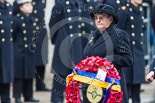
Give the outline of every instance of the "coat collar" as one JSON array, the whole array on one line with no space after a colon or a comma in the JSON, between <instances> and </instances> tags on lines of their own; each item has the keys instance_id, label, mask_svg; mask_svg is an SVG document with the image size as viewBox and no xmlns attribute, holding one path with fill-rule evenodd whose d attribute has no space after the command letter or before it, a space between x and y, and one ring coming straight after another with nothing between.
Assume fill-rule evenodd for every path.
<instances>
[{"instance_id":1,"label":"coat collar","mask_svg":"<svg viewBox=\"0 0 155 103\"><path fill-rule=\"evenodd\" d=\"M22 12L20 10L20 17L24 17L24 21L27 23L33 23L35 20L32 15L32 14L28 17Z\"/></svg>"},{"instance_id":2,"label":"coat collar","mask_svg":"<svg viewBox=\"0 0 155 103\"><path fill-rule=\"evenodd\" d=\"M115 29L116 29L115 25L112 25L108 28L103 32L102 31L102 36L94 43L93 48L97 46L106 40L110 38L112 34L115 35L116 33ZM98 31L99 30L95 31L94 35L98 35L96 34L101 32Z\"/></svg>"},{"instance_id":3,"label":"coat collar","mask_svg":"<svg viewBox=\"0 0 155 103\"><path fill-rule=\"evenodd\" d=\"M5 0L4 3L1 3L0 1L0 9L5 9L7 6L6 7L7 3Z\"/></svg>"},{"instance_id":4,"label":"coat collar","mask_svg":"<svg viewBox=\"0 0 155 103\"><path fill-rule=\"evenodd\" d=\"M140 14L140 5L137 7L135 7L131 2L130 4L131 8L133 8L133 11L139 14Z\"/></svg>"}]
</instances>

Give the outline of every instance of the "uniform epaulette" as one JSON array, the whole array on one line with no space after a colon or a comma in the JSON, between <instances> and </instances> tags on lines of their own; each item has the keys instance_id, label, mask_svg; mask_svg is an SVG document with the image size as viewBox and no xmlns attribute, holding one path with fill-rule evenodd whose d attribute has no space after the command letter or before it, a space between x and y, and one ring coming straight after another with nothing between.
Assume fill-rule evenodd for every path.
<instances>
[{"instance_id":1,"label":"uniform epaulette","mask_svg":"<svg viewBox=\"0 0 155 103\"><path fill-rule=\"evenodd\" d=\"M126 10L126 6L122 6L121 8L122 10Z\"/></svg>"}]
</instances>

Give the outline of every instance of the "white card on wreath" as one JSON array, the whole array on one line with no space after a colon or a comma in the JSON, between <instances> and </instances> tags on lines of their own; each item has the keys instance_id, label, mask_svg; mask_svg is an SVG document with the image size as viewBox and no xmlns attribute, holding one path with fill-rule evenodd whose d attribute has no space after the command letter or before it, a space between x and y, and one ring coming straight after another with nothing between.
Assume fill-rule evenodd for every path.
<instances>
[{"instance_id":1,"label":"white card on wreath","mask_svg":"<svg viewBox=\"0 0 155 103\"><path fill-rule=\"evenodd\" d=\"M103 81L105 81L107 74L108 73L102 70L103 69L98 69L97 76L96 74L96 79Z\"/></svg>"}]
</instances>

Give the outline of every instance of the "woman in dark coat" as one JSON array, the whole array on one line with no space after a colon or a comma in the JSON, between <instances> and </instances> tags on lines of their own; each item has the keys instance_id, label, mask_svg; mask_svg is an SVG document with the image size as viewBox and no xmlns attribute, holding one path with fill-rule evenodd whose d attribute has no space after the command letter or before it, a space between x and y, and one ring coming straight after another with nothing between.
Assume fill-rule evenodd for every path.
<instances>
[{"instance_id":1,"label":"woman in dark coat","mask_svg":"<svg viewBox=\"0 0 155 103\"><path fill-rule=\"evenodd\" d=\"M121 68L130 66L131 64L132 66L132 59L131 50L129 44L129 38L126 32L117 28L115 25L118 21L118 17L116 13L115 12L114 8L109 5L104 4L100 4L102 5L98 5L91 13L91 16L94 20L97 27L97 30L90 34L89 41L84 50L84 57L87 58L85 57L97 56L105 58L111 62L117 69L121 77L121 89L123 92L123 101L120 103L128 103L127 94L124 76L123 72ZM84 96L84 101L82 102L86 103L88 102L86 98Z\"/></svg>"}]
</instances>

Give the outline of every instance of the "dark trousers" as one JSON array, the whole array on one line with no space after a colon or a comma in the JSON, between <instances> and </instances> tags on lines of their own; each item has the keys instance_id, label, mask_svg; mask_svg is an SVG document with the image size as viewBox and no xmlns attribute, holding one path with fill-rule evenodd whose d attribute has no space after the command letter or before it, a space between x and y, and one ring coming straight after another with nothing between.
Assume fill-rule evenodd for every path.
<instances>
[{"instance_id":1,"label":"dark trousers","mask_svg":"<svg viewBox=\"0 0 155 103\"><path fill-rule=\"evenodd\" d=\"M1 99L1 103L11 103L10 100L10 84L8 83L6 84L0 83L0 93Z\"/></svg>"},{"instance_id":2,"label":"dark trousers","mask_svg":"<svg viewBox=\"0 0 155 103\"><path fill-rule=\"evenodd\" d=\"M63 94L65 90L65 80L66 76L64 76L54 75L52 87L51 96L51 102L63 102L64 96L63 98Z\"/></svg>"},{"instance_id":3,"label":"dark trousers","mask_svg":"<svg viewBox=\"0 0 155 103\"><path fill-rule=\"evenodd\" d=\"M140 86L142 85L138 84L127 84L128 96L132 98L132 103L140 103Z\"/></svg>"},{"instance_id":4,"label":"dark trousers","mask_svg":"<svg viewBox=\"0 0 155 103\"><path fill-rule=\"evenodd\" d=\"M16 98L20 98L21 94L23 93L24 98L28 98L33 97L33 84L32 86L33 82L33 79L16 79L14 80L13 91L13 97Z\"/></svg>"},{"instance_id":5,"label":"dark trousers","mask_svg":"<svg viewBox=\"0 0 155 103\"><path fill-rule=\"evenodd\" d=\"M45 87L44 81L45 67L46 66L36 66L36 88L37 90L41 89Z\"/></svg>"}]
</instances>

